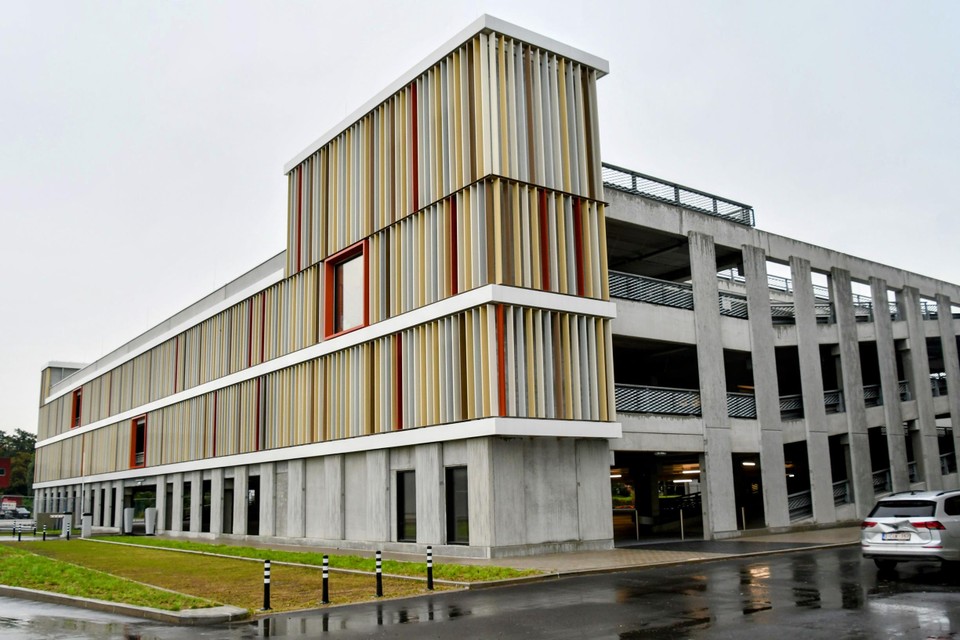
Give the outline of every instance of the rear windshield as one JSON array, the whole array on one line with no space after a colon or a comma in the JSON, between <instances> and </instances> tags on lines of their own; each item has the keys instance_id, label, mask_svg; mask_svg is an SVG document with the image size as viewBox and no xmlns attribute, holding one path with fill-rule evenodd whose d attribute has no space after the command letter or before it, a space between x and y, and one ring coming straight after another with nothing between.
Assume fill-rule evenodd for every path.
<instances>
[{"instance_id":1,"label":"rear windshield","mask_svg":"<svg viewBox=\"0 0 960 640\"><path fill-rule=\"evenodd\" d=\"M868 517L933 517L936 509L936 502L921 500L886 500L878 503L871 512Z\"/></svg>"}]
</instances>

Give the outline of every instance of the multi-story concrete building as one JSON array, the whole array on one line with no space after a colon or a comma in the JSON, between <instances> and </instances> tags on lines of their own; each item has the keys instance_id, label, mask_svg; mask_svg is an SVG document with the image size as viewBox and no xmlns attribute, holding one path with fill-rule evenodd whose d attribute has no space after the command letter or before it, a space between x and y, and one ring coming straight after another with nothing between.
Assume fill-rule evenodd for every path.
<instances>
[{"instance_id":1,"label":"multi-story concrete building","mask_svg":"<svg viewBox=\"0 0 960 640\"><path fill-rule=\"evenodd\" d=\"M960 287L759 231L746 205L600 163L595 82L608 71L604 60L504 22L484 16L288 163L288 243L285 251L91 365L53 364L43 372L36 470L37 511L89 511L96 526L121 526L121 507L147 503L158 508L158 530L182 536L256 536L351 548L440 546L445 553L483 556L611 547L614 536L678 528L709 538L731 536L746 528L832 523L862 515L880 491L958 485L950 416L960 414L960 380L954 307Z\"/></svg>"}]
</instances>

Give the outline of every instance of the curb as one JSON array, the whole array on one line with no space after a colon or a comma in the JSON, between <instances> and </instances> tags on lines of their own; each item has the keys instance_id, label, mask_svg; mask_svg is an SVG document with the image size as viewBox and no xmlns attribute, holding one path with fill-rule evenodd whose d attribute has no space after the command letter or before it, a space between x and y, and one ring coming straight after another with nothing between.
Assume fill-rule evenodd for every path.
<instances>
[{"instance_id":1,"label":"curb","mask_svg":"<svg viewBox=\"0 0 960 640\"><path fill-rule=\"evenodd\" d=\"M189 626L221 624L246 619L249 615L248 610L230 606L224 606L178 611L171 611L67 595L30 589L0 585L0 596L57 604L152 620L177 625Z\"/></svg>"}]
</instances>

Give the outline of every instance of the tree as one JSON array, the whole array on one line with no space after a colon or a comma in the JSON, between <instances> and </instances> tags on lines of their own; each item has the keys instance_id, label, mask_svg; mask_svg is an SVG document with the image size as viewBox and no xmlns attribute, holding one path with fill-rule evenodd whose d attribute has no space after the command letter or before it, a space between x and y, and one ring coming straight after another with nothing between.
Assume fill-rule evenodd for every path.
<instances>
[{"instance_id":1,"label":"tree","mask_svg":"<svg viewBox=\"0 0 960 640\"><path fill-rule=\"evenodd\" d=\"M12 435L5 432L0 432L0 457L9 457L11 461L11 482L8 490L10 494L30 495L33 482L33 472L36 436L17 428Z\"/></svg>"}]
</instances>

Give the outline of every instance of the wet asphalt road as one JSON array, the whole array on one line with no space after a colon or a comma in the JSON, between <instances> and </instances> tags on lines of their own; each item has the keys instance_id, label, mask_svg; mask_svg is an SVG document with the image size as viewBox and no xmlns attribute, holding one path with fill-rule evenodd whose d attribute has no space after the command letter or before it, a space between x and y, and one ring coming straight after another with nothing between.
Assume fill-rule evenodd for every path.
<instances>
[{"instance_id":1,"label":"wet asphalt road","mask_svg":"<svg viewBox=\"0 0 960 640\"><path fill-rule=\"evenodd\" d=\"M857 546L612 574L555 580L537 584L497 589L440 594L430 597L374 603L305 614L280 615L230 627L183 629L67 609L57 614L53 606L0 599L0 611L14 612L22 605L47 609L31 619L29 614L0 618L0 639L37 637L61 640L68 638L127 639L221 638L225 639L276 638L520 638L636 640L662 638L832 639L960 638L960 572L943 571L935 564L902 565L894 574L879 574L872 563L861 559Z\"/></svg>"}]
</instances>

